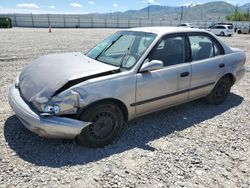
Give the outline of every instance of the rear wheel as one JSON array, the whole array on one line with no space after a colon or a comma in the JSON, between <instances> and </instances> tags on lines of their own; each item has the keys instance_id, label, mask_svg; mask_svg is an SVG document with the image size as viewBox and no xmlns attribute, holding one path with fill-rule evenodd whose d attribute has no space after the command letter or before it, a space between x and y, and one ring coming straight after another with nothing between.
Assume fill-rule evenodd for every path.
<instances>
[{"instance_id":1,"label":"rear wheel","mask_svg":"<svg viewBox=\"0 0 250 188\"><path fill-rule=\"evenodd\" d=\"M216 104L214 105L222 104L227 99L230 92L230 91L232 84L231 78L228 76L224 76L218 81L214 88L211 92L206 98L207 102L211 104Z\"/></svg>"},{"instance_id":2,"label":"rear wheel","mask_svg":"<svg viewBox=\"0 0 250 188\"><path fill-rule=\"evenodd\" d=\"M92 124L82 130L81 134L78 137L78 139L82 145L90 147L101 147L111 143L119 135L122 130L123 126L123 114L121 110L116 104L110 103L104 103L91 107L81 114L80 118L83 122L84 121L92 122Z\"/></svg>"}]
</instances>

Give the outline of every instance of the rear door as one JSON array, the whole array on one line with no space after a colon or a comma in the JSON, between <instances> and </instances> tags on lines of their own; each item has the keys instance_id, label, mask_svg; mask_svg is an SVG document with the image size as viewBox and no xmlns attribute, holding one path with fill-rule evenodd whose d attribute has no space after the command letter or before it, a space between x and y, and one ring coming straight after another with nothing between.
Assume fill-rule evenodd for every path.
<instances>
[{"instance_id":1,"label":"rear door","mask_svg":"<svg viewBox=\"0 0 250 188\"><path fill-rule=\"evenodd\" d=\"M223 48L215 38L205 33L195 33L189 34L190 48L192 61L191 62L191 67L192 73L190 89L189 98L193 99L201 97L207 95L211 90L214 87L215 83L220 76L223 75L226 70L225 67L226 66L223 62L223 56L224 52Z\"/></svg>"}]
</instances>

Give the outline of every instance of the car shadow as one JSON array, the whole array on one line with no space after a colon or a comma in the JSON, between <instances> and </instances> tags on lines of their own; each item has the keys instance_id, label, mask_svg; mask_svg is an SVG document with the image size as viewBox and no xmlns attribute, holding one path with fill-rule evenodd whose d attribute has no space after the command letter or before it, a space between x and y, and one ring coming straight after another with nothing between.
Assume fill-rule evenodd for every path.
<instances>
[{"instance_id":1,"label":"car shadow","mask_svg":"<svg viewBox=\"0 0 250 188\"><path fill-rule=\"evenodd\" d=\"M124 130L120 138L112 144L102 148L93 149L80 146L76 141L68 140L60 140L40 138L26 129L16 117L15 114L7 119L4 126L4 132L5 138L11 149L15 151L18 156L24 160L39 166L47 166L55 168L60 167L76 165L97 161L115 154L120 153L133 148L140 148L154 153L155 147L150 146L150 142L160 138L165 137L176 131L180 131L206 120L210 119L223 113L232 108L241 104L243 100L241 96L231 93L227 101L223 104L216 106L207 104L203 99L198 100L174 107L139 118L130 122Z\"/></svg>"}]
</instances>

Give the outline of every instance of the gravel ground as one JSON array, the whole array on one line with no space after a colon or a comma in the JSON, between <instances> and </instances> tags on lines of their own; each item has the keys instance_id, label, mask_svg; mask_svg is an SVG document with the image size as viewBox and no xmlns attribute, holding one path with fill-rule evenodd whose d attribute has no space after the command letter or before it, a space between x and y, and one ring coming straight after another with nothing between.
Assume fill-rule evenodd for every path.
<instances>
[{"instance_id":1,"label":"gravel ground","mask_svg":"<svg viewBox=\"0 0 250 188\"><path fill-rule=\"evenodd\" d=\"M78 51L85 51L109 34L116 30L98 29L53 29L52 34L45 29L13 28L15 29L0 29L0 98L1 102L0 109L0 187L120 187L250 187L250 75L248 71L243 79L233 87L229 98L224 104L217 106L210 106L202 99L145 116L129 123L118 141L104 148L92 149L81 147L75 141L67 140L53 140L40 138L26 129L15 116L9 106L7 97L8 89L22 68L31 60L43 54L59 52ZM246 51L248 58L246 66L250 68L250 35L236 35L232 37L222 39L232 46L241 48Z\"/></svg>"}]
</instances>

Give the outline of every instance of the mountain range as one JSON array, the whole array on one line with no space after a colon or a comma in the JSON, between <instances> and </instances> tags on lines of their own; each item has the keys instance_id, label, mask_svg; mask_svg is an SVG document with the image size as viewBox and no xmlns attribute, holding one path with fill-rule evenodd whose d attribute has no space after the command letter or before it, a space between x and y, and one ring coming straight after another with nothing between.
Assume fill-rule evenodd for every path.
<instances>
[{"instance_id":1,"label":"mountain range","mask_svg":"<svg viewBox=\"0 0 250 188\"><path fill-rule=\"evenodd\" d=\"M181 12L183 12L183 20L198 20L225 19L225 16L231 14L236 11L236 6L224 1L216 1L214 2L210 2L202 4L191 4L184 6L175 7L167 6L155 5L151 5L142 9L138 10L130 10L123 12L114 12L111 14L105 14L105 16L124 17L135 17L148 18L148 10L149 12L149 17L152 18L159 18L168 20L172 20L172 19L176 20L180 19L181 15ZM242 12L246 12L249 11L250 7L250 3L248 3L241 6L237 6L238 11Z\"/></svg>"}]
</instances>

